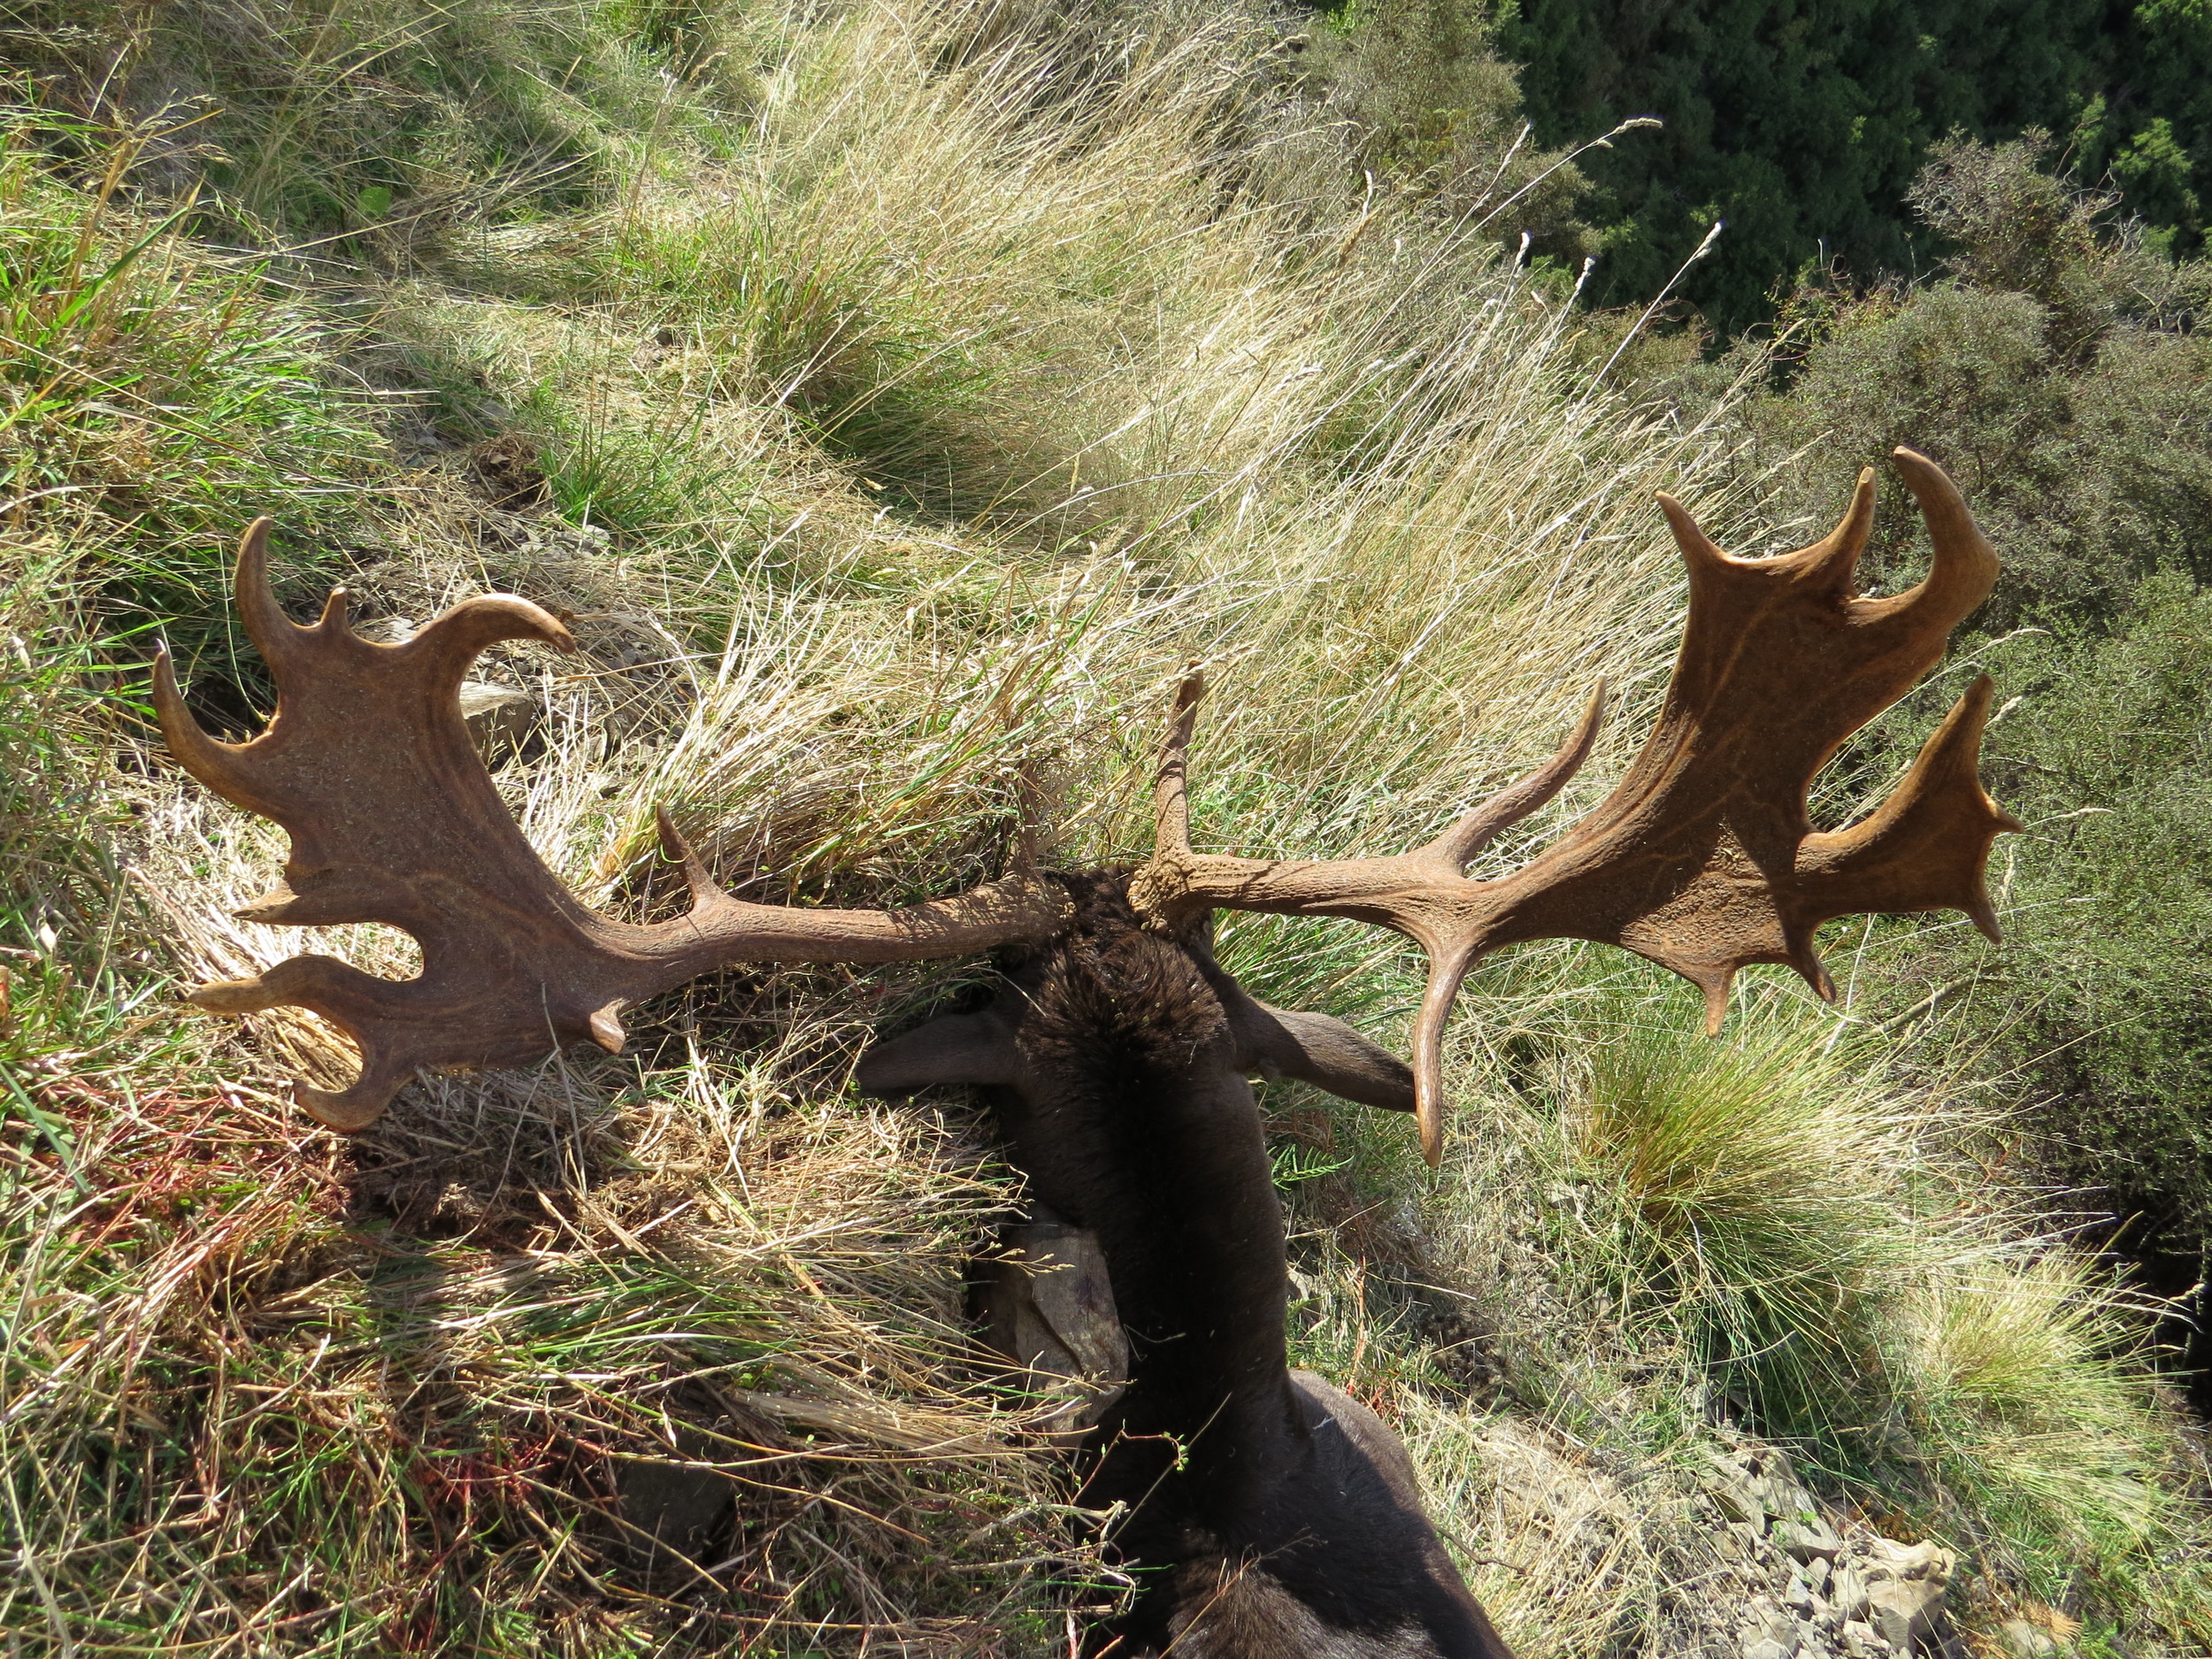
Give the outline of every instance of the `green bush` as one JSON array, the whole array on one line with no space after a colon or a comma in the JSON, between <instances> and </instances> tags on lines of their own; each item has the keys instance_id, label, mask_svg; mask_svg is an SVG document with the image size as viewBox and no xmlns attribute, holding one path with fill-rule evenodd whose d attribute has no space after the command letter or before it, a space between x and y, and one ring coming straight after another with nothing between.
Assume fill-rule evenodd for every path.
<instances>
[{"instance_id":1,"label":"green bush","mask_svg":"<svg viewBox=\"0 0 2212 1659\"><path fill-rule=\"evenodd\" d=\"M1936 280L1855 298L1801 295L1794 311L1806 339L1793 380L1751 411L1766 463L1808 445L1867 465L1900 442L1935 456L1959 481L2006 566L1968 649L1996 675L2008 705L1990 732L1985 770L1993 792L2030 829L1998 849L2008 938L1993 950L1953 927L1922 933L1927 965L1907 995L1934 997L1929 1055L1957 1047L1990 1055L2028 1109L2026 1160L2052 1187L2058 1210L2120 1217L2119 1248L2177 1291L2191 1281L2212 1227L2212 695L2202 672L2212 600L2212 340L2200 328L2212 263L2169 260L2135 229L2106 222L2114 202L2040 171L2038 143L1987 146L1941 145L1910 195L1950 250ZM1879 522L1864 573L1886 592L1917 577L1915 516L1894 511ZM1934 696L1911 699L1867 741L1862 760L1876 769L1904 765ZM1805 518L1828 520L1842 508L1841 470L1782 469Z\"/></svg>"},{"instance_id":2,"label":"green bush","mask_svg":"<svg viewBox=\"0 0 2212 1659\"><path fill-rule=\"evenodd\" d=\"M1896 443L1924 450L1952 472L2005 562L1997 592L1976 620L1992 632L2040 619L2072 629L2114 625L2140 582L2163 569L2212 580L2212 339L2195 326L2212 288L2212 263L2170 264L2128 233L2100 230L2097 215L2110 203L2037 171L2037 145L1944 145L1912 193L1922 214L1953 249L1937 280L1853 298L1815 293L1800 296L1793 318L1807 337L1795 378L1751 416L1769 461L1815 444L1838 465L1784 468L1789 503L1809 518L1832 521L1844 504L1851 463L1874 465ZM1866 570L1876 580L1903 581L1917 565L1911 515L1896 513L1878 526Z\"/></svg>"},{"instance_id":3,"label":"green bush","mask_svg":"<svg viewBox=\"0 0 2212 1659\"><path fill-rule=\"evenodd\" d=\"M2134 1218L2123 1243L2131 1255L2198 1257L2212 1236L2212 687L2204 672L2212 595L2170 575L2145 587L2123 632L2101 640L2043 634L2010 641L1988 655L2016 704L1991 733L1989 773L1997 794L2030 827L2009 853L2008 938L2001 950L1965 952L1972 967L2007 995L1985 1003L1993 1040L2039 1106L2038 1152L2045 1169L2083 1196L2071 1202Z\"/></svg>"}]
</instances>

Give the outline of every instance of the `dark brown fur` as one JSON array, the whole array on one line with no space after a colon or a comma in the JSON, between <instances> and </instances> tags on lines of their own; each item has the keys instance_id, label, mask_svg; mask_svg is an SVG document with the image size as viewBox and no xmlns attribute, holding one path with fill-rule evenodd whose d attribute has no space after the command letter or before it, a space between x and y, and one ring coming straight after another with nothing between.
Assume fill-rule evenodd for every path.
<instances>
[{"instance_id":1,"label":"dark brown fur","mask_svg":"<svg viewBox=\"0 0 2212 1659\"><path fill-rule=\"evenodd\" d=\"M1112 1542L1143 1586L1128 1616L1098 1639L1119 1656L1173 1652L1217 1659L1509 1659L1508 1650L1471 1596L1420 1508L1409 1459L1379 1418L1317 1378L1288 1370L1285 1343L1287 1274L1283 1223L1248 1071L1289 1071L1359 1098L1404 1110L1411 1097L1403 1066L1336 1022L1257 1005L1214 963L1203 940L1173 941L1140 928L1118 874L1069 877L1077 918L983 1013L942 1020L871 1051L860 1076L870 1093L897 1094L932 1081L977 1081L992 1088L1010 1146L1037 1201L1098 1236L1132 1350L1131 1386L1085 1444L1083 1502L1124 1508Z\"/></svg>"}]
</instances>

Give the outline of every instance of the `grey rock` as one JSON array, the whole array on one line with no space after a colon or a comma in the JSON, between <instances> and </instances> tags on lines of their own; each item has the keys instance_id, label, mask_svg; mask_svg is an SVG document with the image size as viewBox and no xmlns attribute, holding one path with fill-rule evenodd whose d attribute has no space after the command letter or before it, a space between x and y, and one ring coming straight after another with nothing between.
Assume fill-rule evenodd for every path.
<instances>
[{"instance_id":1,"label":"grey rock","mask_svg":"<svg viewBox=\"0 0 2212 1659\"><path fill-rule=\"evenodd\" d=\"M618 1511L622 1525L622 1542L634 1566L655 1580L692 1577L689 1565L711 1547L733 1504L738 1484L727 1474L705 1463L727 1451L706 1433L688 1425L679 1425L674 1432L673 1458L632 1458L618 1464L616 1473Z\"/></svg>"},{"instance_id":2,"label":"grey rock","mask_svg":"<svg viewBox=\"0 0 2212 1659\"><path fill-rule=\"evenodd\" d=\"M457 691L464 723L480 749L496 749L518 745L537 718L536 700L526 691L480 681L464 681Z\"/></svg>"},{"instance_id":3,"label":"grey rock","mask_svg":"<svg viewBox=\"0 0 2212 1659\"><path fill-rule=\"evenodd\" d=\"M1941 1653L1947 1646L1951 1630L1945 1606L1946 1593L1956 1565L1954 1555L1932 1542L1909 1545L1878 1537L1868 1541L1863 1570L1867 1580L1867 1618L1895 1655Z\"/></svg>"},{"instance_id":4,"label":"grey rock","mask_svg":"<svg viewBox=\"0 0 2212 1659\"><path fill-rule=\"evenodd\" d=\"M1716 1462L1715 1475L1707 1480L1707 1487L1726 1517L1733 1523L1747 1524L1763 1531L1766 1511L1759 1486L1730 1465Z\"/></svg>"},{"instance_id":5,"label":"grey rock","mask_svg":"<svg viewBox=\"0 0 2212 1659\"><path fill-rule=\"evenodd\" d=\"M1951 1553L1931 1542L1908 1544L1876 1536L1867 1540L1863 1548L1864 1572L1869 1583L1891 1580L1948 1584L1955 1568L1955 1559Z\"/></svg>"},{"instance_id":6,"label":"grey rock","mask_svg":"<svg viewBox=\"0 0 2212 1659\"><path fill-rule=\"evenodd\" d=\"M1826 1589L1826 1598L1832 1608L1847 1622L1863 1619L1867 1606L1867 1586L1864 1575L1853 1565L1840 1564L1834 1569Z\"/></svg>"},{"instance_id":7,"label":"grey rock","mask_svg":"<svg viewBox=\"0 0 2212 1659\"><path fill-rule=\"evenodd\" d=\"M2021 1618L2006 1621L1999 1629L1999 1642L2004 1652L2014 1659L2052 1659L2070 1650L2049 1633Z\"/></svg>"},{"instance_id":8,"label":"grey rock","mask_svg":"<svg viewBox=\"0 0 2212 1659\"><path fill-rule=\"evenodd\" d=\"M1778 1522L1773 1532L1774 1540L1795 1560L1802 1563L1816 1559L1832 1563L1842 1554L1844 1541L1835 1529L1817 1514L1808 1497L1807 1507L1792 1517Z\"/></svg>"},{"instance_id":9,"label":"grey rock","mask_svg":"<svg viewBox=\"0 0 2212 1659\"><path fill-rule=\"evenodd\" d=\"M1788 1659L1799 1651L1800 1640L1797 1619L1770 1597L1760 1596L1751 1601L1743 1610L1741 1630L1744 1659Z\"/></svg>"},{"instance_id":10,"label":"grey rock","mask_svg":"<svg viewBox=\"0 0 2212 1659\"><path fill-rule=\"evenodd\" d=\"M1933 1578L1882 1579L1870 1584L1868 1596L1870 1623L1893 1654L1903 1655L1941 1650L1946 1583Z\"/></svg>"},{"instance_id":11,"label":"grey rock","mask_svg":"<svg viewBox=\"0 0 2212 1659\"><path fill-rule=\"evenodd\" d=\"M679 1463L641 1460L623 1463L617 1480L622 1517L641 1535L637 1543L691 1553L732 1504L736 1486L726 1474Z\"/></svg>"},{"instance_id":12,"label":"grey rock","mask_svg":"<svg viewBox=\"0 0 2212 1659\"><path fill-rule=\"evenodd\" d=\"M1027 1372L1026 1386L1041 1396L1063 1402L1043 1425L1051 1433L1077 1433L1093 1425L1125 1391L1129 1361L1126 1336L1118 1317L1104 1258L1094 1233L1054 1222L1040 1222L1007 1226L1001 1233L1002 1256L984 1264L978 1308L989 1344Z\"/></svg>"}]
</instances>

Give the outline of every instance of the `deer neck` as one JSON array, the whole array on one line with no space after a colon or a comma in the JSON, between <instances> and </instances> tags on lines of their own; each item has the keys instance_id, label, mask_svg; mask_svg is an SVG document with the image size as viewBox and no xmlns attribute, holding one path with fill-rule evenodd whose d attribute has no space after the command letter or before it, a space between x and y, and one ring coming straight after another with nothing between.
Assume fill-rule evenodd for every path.
<instances>
[{"instance_id":1,"label":"deer neck","mask_svg":"<svg viewBox=\"0 0 2212 1659\"><path fill-rule=\"evenodd\" d=\"M1132 1386L1123 1410L1128 1432L1173 1436L1202 1460L1207 1443L1248 1460L1262 1445L1296 1432L1285 1345L1286 1286L1285 1230L1255 1100L1238 1068L1229 1020L1196 956L1180 944L1137 929L1123 902L1078 905L1084 921L1030 976L1020 1031L1023 1084L1001 1102L1013 1154L1039 1200L1098 1236L1131 1347Z\"/></svg>"}]
</instances>

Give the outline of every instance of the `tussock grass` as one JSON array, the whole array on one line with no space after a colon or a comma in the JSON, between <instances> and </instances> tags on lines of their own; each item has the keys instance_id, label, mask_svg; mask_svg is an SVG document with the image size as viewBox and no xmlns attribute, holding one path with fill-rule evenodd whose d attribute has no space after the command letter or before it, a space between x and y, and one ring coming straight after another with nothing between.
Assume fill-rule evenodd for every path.
<instances>
[{"instance_id":1,"label":"tussock grass","mask_svg":"<svg viewBox=\"0 0 2212 1659\"><path fill-rule=\"evenodd\" d=\"M2152 1383L2130 1293L2038 1219L2040 1198L1995 1176L2008 1128L1958 1079L1931 1079L1890 1036L1778 986L1741 991L1730 1031L1712 1043L1688 1032L1689 1000L1579 948L1502 964L1510 999L1462 1072L1461 1118L1440 1187L1422 1200L1410 1161L1349 1114L1295 1103L1276 1123L1294 1145L1326 1145L1340 1170L1290 1187L1307 1222L1303 1344L1314 1363L1374 1376L1413 1432L1453 1524L1492 1541L1483 1594L1520 1611L1516 1636L1540 1652L1643 1651L1643 1644L1692 1643L1709 1611L1686 1587L1729 1576L1730 1552L1700 1490L1705 1449L1747 1427L1779 1442L1847 1509L1899 1535L1939 1537L1975 1563L1965 1606L1993 1620L2030 1601L2080 1609L2091 1645L2154 1621L2187 1650L2204 1583L2203 1455L2171 1399ZM1559 1597L1561 1578L1589 1594Z\"/></svg>"},{"instance_id":2,"label":"tussock grass","mask_svg":"<svg viewBox=\"0 0 2212 1659\"><path fill-rule=\"evenodd\" d=\"M1718 1049L1679 1030L1643 1025L1631 1007L1589 1053L1586 1077L1574 1086L1576 1161L1625 1223L1626 1263L1640 1299L1690 1326L1719 1378L1748 1371L1771 1429L1828 1427L1807 1417L1839 1394L1848 1398L1863 1371L1883 1278L1927 1262L1930 1242L1913 1229L1916 1186L1931 1178L1926 1102L1898 1099L1880 1084L1878 1052L1850 1031L1822 1030L1793 1005L1764 999L1745 1013L1731 1042ZM1953 1135L1968 1127L1952 1112L1943 1128Z\"/></svg>"},{"instance_id":3,"label":"tussock grass","mask_svg":"<svg viewBox=\"0 0 2212 1659\"><path fill-rule=\"evenodd\" d=\"M1340 855L1406 846L1551 749L1598 674L1626 688L1604 745L1565 800L1487 856L1506 867L1607 787L1659 689L1683 598L1649 490L1683 494L1725 543L1756 543L1761 506L1717 407L1688 426L1591 386L1563 286L1360 180L1342 140L1281 92L1267 16L1237 8L580 9L500 1L383 9L233 6L219 32L117 12L98 37L121 70L49 83L0 171L10 486L4 678L5 1117L0 1516L25 1570L0 1590L0 1624L33 1651L1054 1653L1114 1586L1074 1543L1056 1473L1026 1451L1027 1402L992 1390L959 1322L961 1263L1017 1194L962 1111L867 1108L841 1090L864 1035L957 994L975 965L731 972L634 1019L637 1058L419 1084L355 1141L303 1131L280 1079L346 1075L347 1046L305 1015L188 1022L167 1000L176 980L246 974L301 948L298 935L229 918L283 856L281 834L209 800L150 753L129 696L150 616L198 655L192 694L211 722L249 726L266 689L223 618L221 544L257 511L279 515L296 606L342 573L376 631L407 627L468 591L519 589L571 616L582 657L496 649L478 672L533 695L535 724L490 758L530 839L589 902L646 917L675 897L648 826L664 803L733 889L808 902L890 903L995 873L1025 810L1068 864L1136 855L1163 689L1193 655L1213 665L1194 788L1200 836L1221 849ZM2153 1643L2200 1617L2189 1453L2130 1354L2115 1292L1958 1155L1990 1125L1891 1037L1761 991L1720 1046L1681 1036L1693 1000L1619 956L1547 945L1488 968L1455 1038L1462 1116L1443 1177L1425 1174L1402 1125L1275 1089L1279 1169L1298 1220L1301 1351L1400 1424L1480 1594L1529 1655L1685 1652L1710 1634L1691 1590L1715 1559L1690 1466L1716 1434L1786 1433L1839 1496L1890 1506L1969 1548L1989 1579ZM1351 1013L1389 1038L1419 982L1394 941L1350 926L1235 918L1222 952L1261 995ZM638 1482L668 1463L726 1476L733 1505L695 1572L640 1549ZM544 472L544 498L492 499L473 447L492 437ZM155 118L166 84L209 88L220 158ZM414 971L403 937L370 926L317 939L374 972Z\"/></svg>"}]
</instances>

